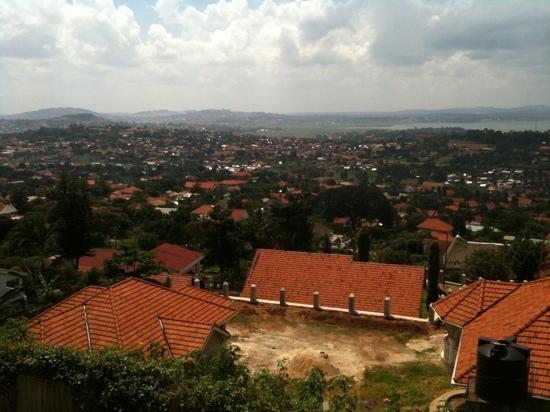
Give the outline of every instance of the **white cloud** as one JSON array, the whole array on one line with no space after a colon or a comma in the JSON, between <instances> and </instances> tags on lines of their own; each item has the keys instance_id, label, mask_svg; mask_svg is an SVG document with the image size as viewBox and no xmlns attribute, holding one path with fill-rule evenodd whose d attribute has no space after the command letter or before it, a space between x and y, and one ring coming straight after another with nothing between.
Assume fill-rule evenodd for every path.
<instances>
[{"instance_id":1,"label":"white cloud","mask_svg":"<svg viewBox=\"0 0 550 412\"><path fill-rule=\"evenodd\" d=\"M412 0L396 2L377 0L264 0L254 7L245 0L219 0L199 10L182 0L157 0L154 9L160 21L147 27L141 27L130 7L123 5L115 6L111 0L2 0L0 4L0 82L7 84L0 103L0 112L12 112L41 106L62 105L85 106L98 110L128 111L162 107L175 109L217 107L248 110L294 111L321 110L371 110L489 104L502 105L549 103L550 74L545 70L550 62L550 3L503 0L498 2L441 0L433 1Z\"/></svg>"}]
</instances>

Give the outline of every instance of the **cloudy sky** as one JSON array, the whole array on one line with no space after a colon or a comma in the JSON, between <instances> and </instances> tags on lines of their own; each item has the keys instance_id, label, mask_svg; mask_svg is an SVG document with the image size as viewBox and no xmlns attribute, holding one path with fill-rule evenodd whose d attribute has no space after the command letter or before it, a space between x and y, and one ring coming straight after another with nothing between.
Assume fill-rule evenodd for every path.
<instances>
[{"instance_id":1,"label":"cloudy sky","mask_svg":"<svg viewBox=\"0 0 550 412\"><path fill-rule=\"evenodd\" d=\"M75 106L101 111L122 112L156 109L180 110L213 108L284 112L394 110L398 109L459 107L488 105L502 107L550 103L550 0L177 0L0 0L0 113L13 113L45 107Z\"/></svg>"}]
</instances>

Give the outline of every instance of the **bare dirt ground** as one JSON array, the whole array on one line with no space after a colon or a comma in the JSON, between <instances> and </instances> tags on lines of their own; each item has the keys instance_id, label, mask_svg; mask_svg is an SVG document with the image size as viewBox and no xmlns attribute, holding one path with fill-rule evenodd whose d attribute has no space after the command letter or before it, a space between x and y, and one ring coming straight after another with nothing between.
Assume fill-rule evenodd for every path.
<instances>
[{"instance_id":1,"label":"bare dirt ground","mask_svg":"<svg viewBox=\"0 0 550 412\"><path fill-rule=\"evenodd\" d=\"M232 336L231 343L240 348L241 359L253 370L264 368L275 371L279 362L284 361L290 377L302 377L308 374L312 367L317 366L324 370L329 378L343 374L360 379L365 367L383 364L396 364L417 360L439 362L439 354L442 348L443 334L434 334L430 326L400 321L390 321L376 318L352 317L344 313L324 313L309 309L287 308L265 305L255 306L239 303L233 303L242 312L227 327Z\"/></svg>"}]
</instances>

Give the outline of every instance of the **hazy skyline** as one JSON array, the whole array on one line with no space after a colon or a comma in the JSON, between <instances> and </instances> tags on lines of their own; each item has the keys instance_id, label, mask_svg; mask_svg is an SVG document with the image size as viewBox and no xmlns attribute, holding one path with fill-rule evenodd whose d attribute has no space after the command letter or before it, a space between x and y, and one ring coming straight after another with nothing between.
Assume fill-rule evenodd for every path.
<instances>
[{"instance_id":1,"label":"hazy skyline","mask_svg":"<svg viewBox=\"0 0 550 412\"><path fill-rule=\"evenodd\" d=\"M47 107L74 106L105 112L127 112L154 109L181 110L215 108L250 111L295 112L322 111L366 111L483 106L504 107L550 103L550 1L386 0L249 0L220 1L148 0L141 1L107 0L1 0L0 5L0 113L12 113Z\"/></svg>"}]
</instances>

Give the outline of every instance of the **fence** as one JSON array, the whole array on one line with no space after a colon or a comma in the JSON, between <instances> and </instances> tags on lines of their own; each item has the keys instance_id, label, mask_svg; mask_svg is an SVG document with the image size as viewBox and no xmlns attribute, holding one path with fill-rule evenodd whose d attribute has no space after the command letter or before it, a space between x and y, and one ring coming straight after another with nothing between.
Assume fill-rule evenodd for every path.
<instances>
[{"instance_id":1,"label":"fence","mask_svg":"<svg viewBox=\"0 0 550 412\"><path fill-rule=\"evenodd\" d=\"M17 378L17 386L11 390L6 391L0 394L0 410L8 412L74 412L72 391L70 387L62 383L46 379L25 375L19 375Z\"/></svg>"}]
</instances>

